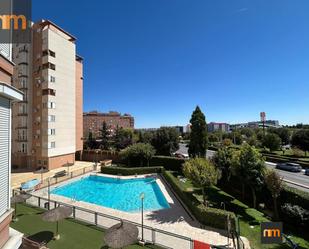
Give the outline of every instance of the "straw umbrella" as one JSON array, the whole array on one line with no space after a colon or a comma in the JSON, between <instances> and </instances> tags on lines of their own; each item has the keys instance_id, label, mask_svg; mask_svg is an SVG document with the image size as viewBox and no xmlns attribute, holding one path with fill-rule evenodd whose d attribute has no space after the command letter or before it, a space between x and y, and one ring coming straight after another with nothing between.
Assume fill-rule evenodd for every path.
<instances>
[{"instance_id":1,"label":"straw umbrella","mask_svg":"<svg viewBox=\"0 0 309 249\"><path fill-rule=\"evenodd\" d=\"M18 195L12 196L11 199L11 203L14 204L14 210L15 208L14 215L13 221L18 221L17 214L17 203L22 203L24 202L32 196L28 194L20 194Z\"/></svg>"},{"instance_id":2,"label":"straw umbrella","mask_svg":"<svg viewBox=\"0 0 309 249\"><path fill-rule=\"evenodd\" d=\"M137 242L138 233L138 229L135 225L125 222L121 221L121 223L115 225L107 229L104 235L104 240L108 247L113 248L122 248L129 245L133 244Z\"/></svg>"},{"instance_id":3,"label":"straw umbrella","mask_svg":"<svg viewBox=\"0 0 309 249\"><path fill-rule=\"evenodd\" d=\"M46 212L42 215L42 219L45 221L52 222L56 222L56 234L54 235L54 239L56 240L60 239L60 236L58 232L59 230L59 221L69 217L72 213L73 211L71 207L62 206L53 209Z\"/></svg>"}]
</instances>

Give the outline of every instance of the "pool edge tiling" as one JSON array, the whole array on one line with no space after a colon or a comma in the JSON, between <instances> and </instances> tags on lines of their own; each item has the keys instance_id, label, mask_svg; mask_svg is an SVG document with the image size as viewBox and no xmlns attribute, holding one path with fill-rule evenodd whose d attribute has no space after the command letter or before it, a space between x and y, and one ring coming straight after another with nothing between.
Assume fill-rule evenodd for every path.
<instances>
[{"instance_id":1,"label":"pool edge tiling","mask_svg":"<svg viewBox=\"0 0 309 249\"><path fill-rule=\"evenodd\" d=\"M144 211L154 211L171 208L155 177L131 178L117 178L104 175L90 175L81 179L59 186L51 191L52 194L62 196L73 200L86 202L130 213L139 212L141 208L141 203L140 194L145 193L144 206Z\"/></svg>"}]
</instances>

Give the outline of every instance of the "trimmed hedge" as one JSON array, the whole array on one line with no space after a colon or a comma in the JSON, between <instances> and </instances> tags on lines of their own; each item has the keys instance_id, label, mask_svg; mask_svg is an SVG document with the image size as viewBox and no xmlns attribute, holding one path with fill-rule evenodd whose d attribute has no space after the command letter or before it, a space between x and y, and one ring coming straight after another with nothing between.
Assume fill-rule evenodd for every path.
<instances>
[{"instance_id":1,"label":"trimmed hedge","mask_svg":"<svg viewBox=\"0 0 309 249\"><path fill-rule=\"evenodd\" d=\"M173 176L171 172L163 171L163 175L170 184L173 189L176 193L186 205L199 222L205 225L220 229L227 229L227 216L229 215L231 218L231 224L232 230L235 230L236 218L235 213L219 209L206 207L199 202L192 194L191 192L185 191L179 183L177 179Z\"/></svg>"},{"instance_id":2,"label":"trimmed hedge","mask_svg":"<svg viewBox=\"0 0 309 249\"><path fill-rule=\"evenodd\" d=\"M136 168L129 167L131 168L123 167L117 167L111 166L105 167L107 166L102 166L101 169L101 173L105 174L118 175L118 174L126 176L130 175L141 174L142 174L161 173L164 169L164 168L160 166L152 167L134 167Z\"/></svg>"},{"instance_id":3,"label":"trimmed hedge","mask_svg":"<svg viewBox=\"0 0 309 249\"><path fill-rule=\"evenodd\" d=\"M281 193L279 197L279 200L282 206L285 203L293 203L293 205L297 205L309 211L309 193L307 192L305 192L295 188L287 186L285 186Z\"/></svg>"},{"instance_id":4,"label":"trimmed hedge","mask_svg":"<svg viewBox=\"0 0 309 249\"><path fill-rule=\"evenodd\" d=\"M182 170L182 165L184 164L185 160L180 158L165 156L154 156L150 161L150 166L162 165L166 170L169 170L181 172Z\"/></svg>"}]
</instances>

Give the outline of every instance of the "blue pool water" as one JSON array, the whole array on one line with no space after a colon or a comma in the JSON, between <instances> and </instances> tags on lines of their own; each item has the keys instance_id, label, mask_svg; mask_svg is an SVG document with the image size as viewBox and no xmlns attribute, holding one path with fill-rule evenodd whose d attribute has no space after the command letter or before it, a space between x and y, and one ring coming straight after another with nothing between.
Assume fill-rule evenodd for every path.
<instances>
[{"instance_id":1,"label":"blue pool water","mask_svg":"<svg viewBox=\"0 0 309 249\"><path fill-rule=\"evenodd\" d=\"M119 179L92 175L55 189L50 193L74 199L78 201L82 201L128 212L136 212L140 210L141 206L140 194L143 192L145 194L144 205L144 210L150 211L169 208L169 205L154 178L128 179Z\"/></svg>"}]
</instances>

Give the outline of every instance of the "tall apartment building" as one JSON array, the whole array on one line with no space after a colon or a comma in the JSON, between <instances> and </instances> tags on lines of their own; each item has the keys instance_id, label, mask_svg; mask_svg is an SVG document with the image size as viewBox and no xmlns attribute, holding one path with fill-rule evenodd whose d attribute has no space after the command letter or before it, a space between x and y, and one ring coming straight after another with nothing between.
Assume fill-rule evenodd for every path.
<instances>
[{"instance_id":1,"label":"tall apartment building","mask_svg":"<svg viewBox=\"0 0 309 249\"><path fill-rule=\"evenodd\" d=\"M0 44L0 248L7 248L16 249L20 247L22 239L22 234L9 227L12 217L13 209L11 209L10 201L11 193L11 184L10 180L11 168L11 107L13 101L20 101L24 98L21 92L11 86L14 65L11 61L11 45L7 44Z\"/></svg>"},{"instance_id":2,"label":"tall apartment building","mask_svg":"<svg viewBox=\"0 0 309 249\"><path fill-rule=\"evenodd\" d=\"M83 114L83 127L84 137L87 137L90 131L96 137L100 136L100 129L102 129L103 122L105 122L112 133L113 132L114 132L117 126L120 128L134 128L134 118L130 114L126 114L122 115L121 114L117 112L111 111L107 113L102 113L95 111L91 111L93 112L87 112Z\"/></svg>"},{"instance_id":3,"label":"tall apartment building","mask_svg":"<svg viewBox=\"0 0 309 249\"><path fill-rule=\"evenodd\" d=\"M13 167L33 169L40 167L45 167L49 169L60 167L69 163L74 163L75 159L75 151L82 151L82 114L83 62L82 58L76 55L76 38L53 23L49 21L43 20L33 24L32 29L32 44L17 44L13 45L13 60L16 65L14 70L13 83L14 86L24 92L24 100L15 104L13 108L12 163Z\"/></svg>"}]
</instances>

